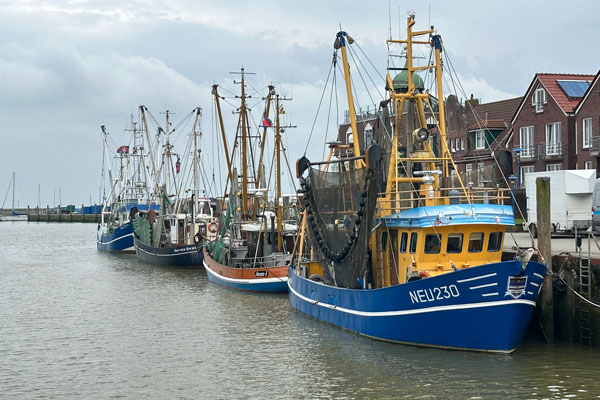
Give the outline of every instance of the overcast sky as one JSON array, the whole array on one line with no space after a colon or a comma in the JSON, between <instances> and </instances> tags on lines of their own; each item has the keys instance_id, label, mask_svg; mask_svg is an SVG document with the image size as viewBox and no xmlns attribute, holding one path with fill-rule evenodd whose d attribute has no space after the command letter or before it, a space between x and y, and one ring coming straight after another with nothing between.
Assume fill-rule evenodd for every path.
<instances>
[{"instance_id":1,"label":"overcast sky","mask_svg":"<svg viewBox=\"0 0 600 400\"><path fill-rule=\"evenodd\" d=\"M13 171L17 174L16 198L20 206L38 205L38 184L42 207L59 202L59 189L63 204L98 203L102 157L101 125L106 125L116 143L125 145L128 140L123 131L139 105L145 104L157 119L167 109L175 113L175 122L198 106L204 109L203 129L206 169L218 171L213 128L211 86L214 82L233 92L237 88L229 72L244 68L257 74L249 78L253 89L260 89L271 83L294 101L286 103L286 122L298 126L284 134L291 164L303 154L331 62L333 41L340 25L351 34L383 75L387 53L385 41L389 34L389 11L391 7L393 37L404 31L407 11L415 10L418 30L427 29L430 22L439 31L466 93L489 102L523 95L536 72L597 73L600 67L597 38L600 3L593 1L449 1L277 1L144 0L0 1L0 117L2 151L0 157L0 195L3 200ZM313 159L321 158L326 122L318 122L308 150ZM234 134L235 120L231 105L224 103L224 115L229 137ZM11 196L9 192L5 207L10 207ZM339 105L339 115L348 107ZM255 106L259 118L261 105ZM335 134L329 129L330 141Z\"/></svg>"}]
</instances>

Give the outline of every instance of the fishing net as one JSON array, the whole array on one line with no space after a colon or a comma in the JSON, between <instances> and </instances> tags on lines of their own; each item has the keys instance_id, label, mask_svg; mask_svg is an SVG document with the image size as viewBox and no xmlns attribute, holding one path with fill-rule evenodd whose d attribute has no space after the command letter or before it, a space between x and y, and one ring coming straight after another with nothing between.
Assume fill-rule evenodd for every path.
<instances>
[{"instance_id":1,"label":"fishing net","mask_svg":"<svg viewBox=\"0 0 600 400\"><path fill-rule=\"evenodd\" d=\"M327 265L324 269L325 280L339 287L359 288L369 269L368 243L377 197L379 178L380 161L372 168L356 168L353 161L346 161L335 164L337 170L325 172L311 166L305 179L300 180L303 188L309 237L322 264Z\"/></svg>"}]
</instances>

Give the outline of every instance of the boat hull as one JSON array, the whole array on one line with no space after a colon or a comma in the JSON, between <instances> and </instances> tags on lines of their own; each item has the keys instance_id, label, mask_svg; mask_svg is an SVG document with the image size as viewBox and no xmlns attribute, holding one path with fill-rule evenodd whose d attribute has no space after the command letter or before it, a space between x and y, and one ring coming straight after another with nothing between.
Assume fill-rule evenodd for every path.
<instances>
[{"instance_id":1,"label":"boat hull","mask_svg":"<svg viewBox=\"0 0 600 400\"><path fill-rule=\"evenodd\" d=\"M422 346L467 350L510 353L519 346L523 338L546 272L546 266L531 260L521 275L521 262L514 260L474 267L394 286L374 290L347 289L330 286L301 277L290 267L288 282L291 304L295 309L312 316L366 336L382 340Z\"/></svg>"},{"instance_id":2,"label":"boat hull","mask_svg":"<svg viewBox=\"0 0 600 400\"><path fill-rule=\"evenodd\" d=\"M129 221L124 224L116 228L113 232L99 235L97 239L97 249L102 251L117 252L126 252L135 253L133 235L133 229L131 221Z\"/></svg>"},{"instance_id":3,"label":"boat hull","mask_svg":"<svg viewBox=\"0 0 600 400\"><path fill-rule=\"evenodd\" d=\"M203 254L200 248L194 245L187 245L165 248L159 248L146 245L136 238L134 238L135 251L138 259L143 262L156 265L177 267L184 268L203 268Z\"/></svg>"},{"instance_id":4,"label":"boat hull","mask_svg":"<svg viewBox=\"0 0 600 400\"><path fill-rule=\"evenodd\" d=\"M204 266L206 270L209 281L236 289L257 292L284 293L288 291L288 266L280 266L261 268L231 268L223 265L212 259L205 248L204 253Z\"/></svg>"}]
</instances>

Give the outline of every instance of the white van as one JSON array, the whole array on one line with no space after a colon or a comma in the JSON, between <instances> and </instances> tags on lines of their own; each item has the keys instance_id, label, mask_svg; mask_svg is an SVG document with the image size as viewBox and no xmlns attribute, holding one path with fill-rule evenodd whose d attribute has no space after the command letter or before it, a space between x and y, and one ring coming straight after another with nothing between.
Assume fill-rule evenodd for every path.
<instances>
[{"instance_id":1,"label":"white van","mask_svg":"<svg viewBox=\"0 0 600 400\"><path fill-rule=\"evenodd\" d=\"M597 218L598 230L600 230L600 187L599 183L600 179L596 179L596 170L561 170L559 171L546 171L529 173L525 174L525 185L527 200L527 206L528 222L525 227L529 229L536 238L537 234L537 219L536 178L541 177L550 177L550 214L552 233L573 233L575 229L580 230L588 229L592 224L592 216L590 212L593 204L598 212Z\"/></svg>"}]
</instances>

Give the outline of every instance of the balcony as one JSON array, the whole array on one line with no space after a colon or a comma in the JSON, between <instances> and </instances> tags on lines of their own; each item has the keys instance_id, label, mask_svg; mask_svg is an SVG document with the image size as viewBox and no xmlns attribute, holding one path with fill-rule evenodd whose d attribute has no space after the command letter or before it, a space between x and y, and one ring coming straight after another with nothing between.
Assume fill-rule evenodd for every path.
<instances>
[{"instance_id":1,"label":"balcony","mask_svg":"<svg viewBox=\"0 0 600 400\"><path fill-rule=\"evenodd\" d=\"M589 150L591 156L599 156L600 154L600 136L591 137Z\"/></svg>"},{"instance_id":2,"label":"balcony","mask_svg":"<svg viewBox=\"0 0 600 400\"><path fill-rule=\"evenodd\" d=\"M521 145L520 148L520 159L523 161L527 161L534 160L535 158L535 146L533 145Z\"/></svg>"},{"instance_id":3,"label":"balcony","mask_svg":"<svg viewBox=\"0 0 600 400\"><path fill-rule=\"evenodd\" d=\"M562 142L558 141L553 142L549 142L541 143L538 146L538 156L540 160L562 159L564 155L562 148Z\"/></svg>"}]
</instances>

